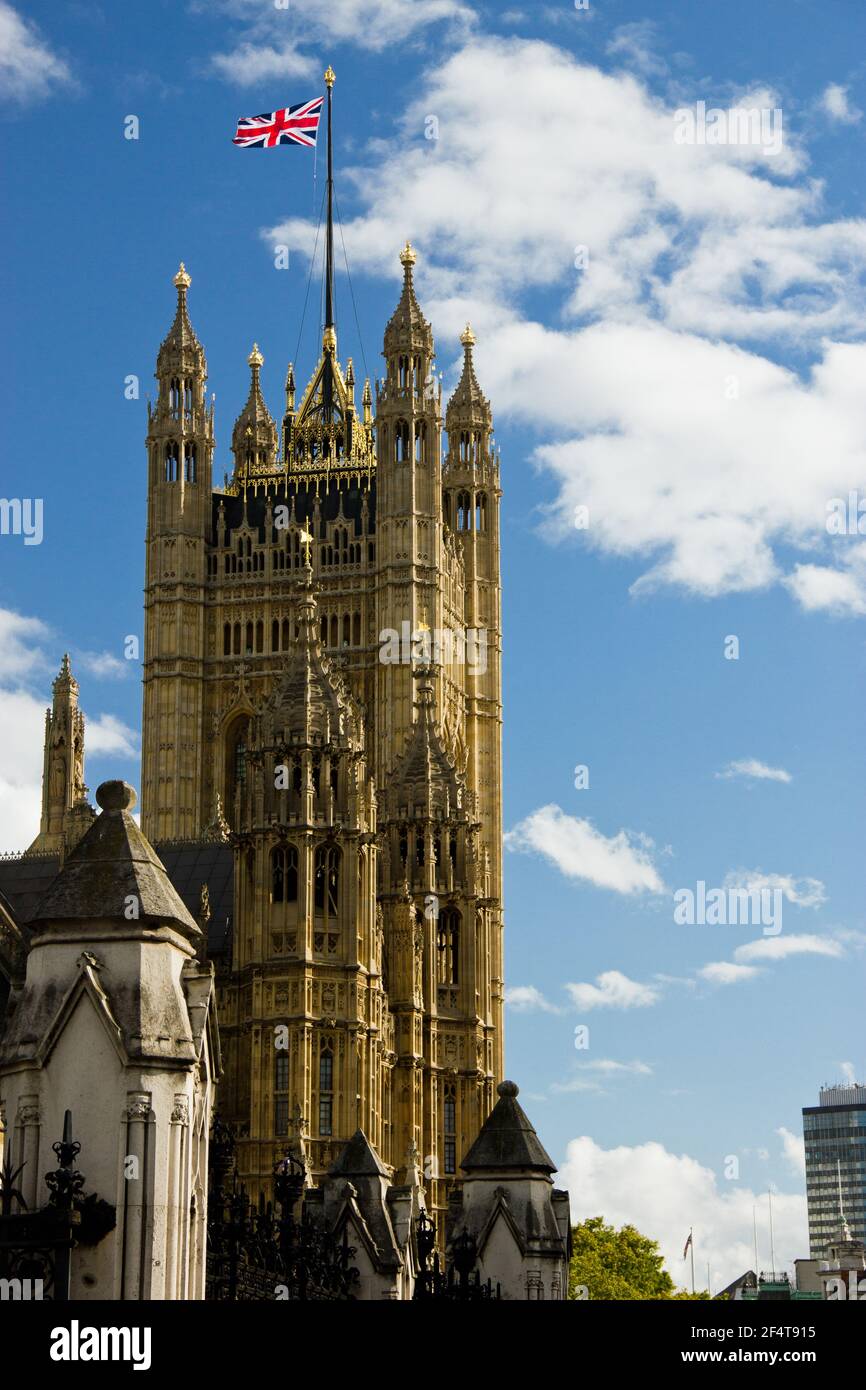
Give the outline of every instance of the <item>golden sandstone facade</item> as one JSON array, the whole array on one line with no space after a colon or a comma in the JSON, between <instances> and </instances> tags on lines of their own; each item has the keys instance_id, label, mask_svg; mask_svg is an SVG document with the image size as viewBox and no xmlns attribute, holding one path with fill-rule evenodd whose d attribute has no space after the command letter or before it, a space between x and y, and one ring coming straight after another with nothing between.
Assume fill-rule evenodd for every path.
<instances>
[{"instance_id":1,"label":"golden sandstone facade","mask_svg":"<svg viewBox=\"0 0 866 1390\"><path fill-rule=\"evenodd\" d=\"M360 1126L401 1182L410 1155L423 1166L430 1208L444 1209L449 1182L492 1106L503 1071L499 465L492 442L492 415L474 374L472 331L463 333L464 372L443 416L431 333L413 286L414 251L405 246L403 292L384 336L385 373L374 394L365 382L358 411L352 360L342 369L330 311L317 370L297 404L293 366L288 369L281 431L261 396L259 349L251 351L249 397L232 433L233 471L224 488L213 487L214 417L206 398L207 363L187 313L188 274L177 273L177 313L157 360L158 398L149 411L142 796L142 829L153 843L230 837L235 860L231 965L220 972L219 1013L225 1064L219 1110L240 1131L240 1170L249 1187L267 1186L275 1157L303 1136L314 1179L320 1177Z\"/></svg>"}]
</instances>

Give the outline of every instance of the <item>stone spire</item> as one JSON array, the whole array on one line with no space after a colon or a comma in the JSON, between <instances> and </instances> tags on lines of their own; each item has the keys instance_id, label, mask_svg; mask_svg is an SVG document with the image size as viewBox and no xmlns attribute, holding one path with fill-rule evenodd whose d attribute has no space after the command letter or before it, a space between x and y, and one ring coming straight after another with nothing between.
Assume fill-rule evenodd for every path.
<instances>
[{"instance_id":1,"label":"stone spire","mask_svg":"<svg viewBox=\"0 0 866 1390\"><path fill-rule=\"evenodd\" d=\"M471 327L468 323L460 339L464 352L464 360L461 378L448 403L446 414L446 425L450 439L451 432L463 428L481 429L489 433L493 427L492 413L489 400L483 394L475 372L473 351L476 340Z\"/></svg>"},{"instance_id":2,"label":"stone spire","mask_svg":"<svg viewBox=\"0 0 866 1390\"><path fill-rule=\"evenodd\" d=\"M52 687L52 706L46 710L41 821L40 832L27 852L44 852L61 854L81 837L95 814L87 801L87 789L84 783L84 716L78 705L79 686L72 672L69 654L65 653Z\"/></svg>"},{"instance_id":3,"label":"stone spire","mask_svg":"<svg viewBox=\"0 0 866 1390\"><path fill-rule=\"evenodd\" d=\"M273 472L276 464L278 434L276 424L267 407L261 390L260 373L264 359L255 342L247 361L251 371L250 389L246 403L235 423L232 436L232 451L235 457L236 474L243 476L257 472Z\"/></svg>"},{"instance_id":4,"label":"stone spire","mask_svg":"<svg viewBox=\"0 0 866 1390\"><path fill-rule=\"evenodd\" d=\"M322 652L318 629L318 610L312 584L312 571L308 563L301 574L297 612L299 635L282 672L258 719L253 741L268 746L276 742L296 742L305 746L336 744L361 746L362 733L354 702L342 678Z\"/></svg>"},{"instance_id":5,"label":"stone spire","mask_svg":"<svg viewBox=\"0 0 866 1390\"><path fill-rule=\"evenodd\" d=\"M173 279L173 283L177 290L177 306L174 321L159 350L157 361L157 376L161 377L172 372L182 373L197 372L206 377L207 373L203 349L197 338L189 317L187 302L187 294L192 281L182 261Z\"/></svg>"},{"instance_id":6,"label":"stone spire","mask_svg":"<svg viewBox=\"0 0 866 1390\"><path fill-rule=\"evenodd\" d=\"M432 358L434 345L431 325L424 316L416 295L413 279L413 270L417 257L412 245L407 241L400 258L404 273L403 289L397 306L386 328L384 336L384 355L388 357L401 352L422 351L428 359Z\"/></svg>"},{"instance_id":7,"label":"stone spire","mask_svg":"<svg viewBox=\"0 0 866 1390\"><path fill-rule=\"evenodd\" d=\"M435 723L435 694L430 670L425 665L414 672L418 687L416 705L417 717L402 756L398 761L388 787L388 798L393 809L406 808L410 814L417 808L449 815L459 812L464 804L464 786L444 748Z\"/></svg>"}]
</instances>

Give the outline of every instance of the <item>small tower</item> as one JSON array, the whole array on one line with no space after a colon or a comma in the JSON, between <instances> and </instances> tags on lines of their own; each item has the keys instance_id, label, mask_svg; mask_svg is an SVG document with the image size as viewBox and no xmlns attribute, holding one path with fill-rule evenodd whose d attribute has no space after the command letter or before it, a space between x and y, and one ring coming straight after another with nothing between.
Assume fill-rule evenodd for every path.
<instances>
[{"instance_id":1,"label":"small tower","mask_svg":"<svg viewBox=\"0 0 866 1390\"><path fill-rule=\"evenodd\" d=\"M259 474L272 474L276 466L278 440L276 424L269 412L261 391L260 374L264 359L255 342L248 358L251 375L249 394L245 405L234 426L232 437L232 450L235 460L235 480L245 487Z\"/></svg>"},{"instance_id":2,"label":"small tower","mask_svg":"<svg viewBox=\"0 0 866 1390\"><path fill-rule=\"evenodd\" d=\"M52 1165L50 1144L64 1129L64 1112L70 1110L89 1187L117 1213L114 1225L96 1244L77 1243L72 1253L72 1300L191 1300L204 1298L207 1197L207 1148L214 1089L220 1070L212 965L199 961L203 937L134 819L135 791L122 781L100 785L95 796L102 809L41 898L29 923L25 978L13 988L0 1049L0 1107L8 1117L12 1164L23 1163L23 1196L31 1209L48 1201L42 1178Z\"/></svg>"},{"instance_id":3,"label":"small tower","mask_svg":"<svg viewBox=\"0 0 866 1390\"><path fill-rule=\"evenodd\" d=\"M441 480L441 391L434 373L435 348L432 330L419 305L414 286L415 251L408 241L400 255L404 278L401 297L384 333L385 378L376 385L377 482L377 548L376 629L381 642L383 633L417 632L424 624L435 630L444 626L447 579L443 572ZM377 724L377 766L381 780L402 748L412 728L414 695L410 665L405 661L379 665L376 700L381 716Z\"/></svg>"},{"instance_id":4,"label":"small tower","mask_svg":"<svg viewBox=\"0 0 866 1390\"><path fill-rule=\"evenodd\" d=\"M311 1117L306 1147L313 1176L322 1175L360 1124L378 1147L389 1137L391 1028L383 986L382 936L376 909L376 802L373 780L366 768L362 716L344 681L322 652L311 568L306 566L298 586L296 639L271 693L250 722L245 752L245 772L228 812L235 834L236 933L232 965L246 988L226 1034L238 1051L244 1085L235 1089L229 1080L226 1112L241 1132L240 1174L250 1188L271 1186L275 1145L286 1141L292 1111Z\"/></svg>"},{"instance_id":5,"label":"small tower","mask_svg":"<svg viewBox=\"0 0 866 1390\"><path fill-rule=\"evenodd\" d=\"M201 805L201 750L204 736L203 709L207 544L211 536L213 427L213 407L206 404L207 369L204 351L191 325L186 301L191 278L182 263L173 281L178 295L174 321L159 350L156 367L159 394L154 408L148 402L148 522L146 535L143 746L142 753L142 826L154 840L189 838L199 833L213 810Z\"/></svg>"},{"instance_id":6,"label":"small tower","mask_svg":"<svg viewBox=\"0 0 866 1390\"><path fill-rule=\"evenodd\" d=\"M389 1003L395 1019L396 1076L393 1121L393 1150L400 1155L416 1145L425 1157L428 1205L444 1213L448 1189L457 1177L457 1158L479 1128L493 1101L495 1038L491 1025L490 987L484 966L490 928L483 870L478 858L473 801L442 743L436 724L433 681L429 668L419 667L414 674L418 687L415 724L403 756L398 760L382 799L381 836L383 847L380 892L384 918Z\"/></svg>"},{"instance_id":7,"label":"small tower","mask_svg":"<svg viewBox=\"0 0 866 1390\"><path fill-rule=\"evenodd\" d=\"M59 672L53 683L52 707L46 710L41 822L39 833L27 852L62 854L72 848L88 827L95 813L87 801L87 789L84 783L84 716L78 705L79 686L71 671L69 655L64 654Z\"/></svg>"},{"instance_id":8,"label":"small tower","mask_svg":"<svg viewBox=\"0 0 866 1390\"><path fill-rule=\"evenodd\" d=\"M443 469L443 503L446 535L458 548L462 561L465 589L465 722L466 772L468 785L476 794L484 841L489 847L491 913L497 919L490 932L490 972L498 1040L496 1070L501 1076L504 1065L502 1046L503 971L501 911L502 895L502 798L491 790L501 786L502 697L501 693L500 462L492 441L493 419L489 400L485 397L477 379L474 362L475 335L468 323L460 339L464 354L462 374L445 412L448 447Z\"/></svg>"},{"instance_id":9,"label":"small tower","mask_svg":"<svg viewBox=\"0 0 866 1390\"><path fill-rule=\"evenodd\" d=\"M539 1140L534 1127L517 1101L519 1087L507 1079L498 1085L499 1098L462 1163L463 1183L451 1193L446 1229L447 1253L452 1260L461 1246L469 1245L477 1256L480 1279L500 1286L503 1300L559 1301L567 1298L571 1240L568 1192L553 1188L552 1176L556 1168Z\"/></svg>"}]
</instances>

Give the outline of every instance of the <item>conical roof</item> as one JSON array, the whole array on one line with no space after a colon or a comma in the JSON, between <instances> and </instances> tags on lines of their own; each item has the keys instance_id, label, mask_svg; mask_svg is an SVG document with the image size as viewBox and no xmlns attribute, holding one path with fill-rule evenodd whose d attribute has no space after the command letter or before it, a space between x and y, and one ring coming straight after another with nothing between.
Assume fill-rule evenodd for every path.
<instances>
[{"instance_id":1,"label":"conical roof","mask_svg":"<svg viewBox=\"0 0 866 1390\"><path fill-rule=\"evenodd\" d=\"M499 1099L482 1127L478 1136L460 1166L464 1172L484 1171L493 1173L527 1169L552 1174L556 1168L537 1137L536 1131L517 1100L519 1089L515 1083L505 1080L498 1087Z\"/></svg>"},{"instance_id":2,"label":"conical roof","mask_svg":"<svg viewBox=\"0 0 866 1390\"><path fill-rule=\"evenodd\" d=\"M399 257L404 270L404 281L400 300L386 328L384 338L384 352L387 357L402 350L422 349L429 358L433 353L433 338L431 325L424 316L416 296L413 280L413 269L417 256L408 240Z\"/></svg>"},{"instance_id":3,"label":"conical roof","mask_svg":"<svg viewBox=\"0 0 866 1390\"><path fill-rule=\"evenodd\" d=\"M317 606L312 588L312 573L308 566L304 573L299 606L300 636L287 658L285 667L259 716L255 741L266 747L277 741L297 741L307 745L348 744L360 742L356 712L352 698L342 679L322 652L318 634Z\"/></svg>"},{"instance_id":4,"label":"conical roof","mask_svg":"<svg viewBox=\"0 0 866 1390\"><path fill-rule=\"evenodd\" d=\"M250 388L246 403L235 423L232 436L232 449L238 466L244 466L248 450L254 463L262 457L267 464L274 465L277 453L278 435L276 424L267 407L262 394L260 380L260 371L264 359L255 343L248 359L251 370Z\"/></svg>"},{"instance_id":5,"label":"conical roof","mask_svg":"<svg viewBox=\"0 0 866 1390\"><path fill-rule=\"evenodd\" d=\"M444 748L435 723L434 692L430 672L421 667L414 676L418 682L417 718L403 753L396 765L389 783L389 797L393 808L423 805L450 813L462 808L464 799L462 783L452 762Z\"/></svg>"},{"instance_id":6,"label":"conical roof","mask_svg":"<svg viewBox=\"0 0 866 1390\"><path fill-rule=\"evenodd\" d=\"M475 372L473 354L476 339L468 323L460 340L464 350L464 361L462 375L448 403L446 410L446 427L450 432L462 425L492 429L492 413L489 400L483 394Z\"/></svg>"},{"instance_id":7,"label":"conical roof","mask_svg":"<svg viewBox=\"0 0 866 1390\"><path fill-rule=\"evenodd\" d=\"M328 1169L329 1176L351 1178L374 1176L389 1178L389 1172L382 1162L363 1130L359 1128L347 1143L338 1158Z\"/></svg>"},{"instance_id":8,"label":"conical roof","mask_svg":"<svg viewBox=\"0 0 866 1390\"><path fill-rule=\"evenodd\" d=\"M40 901L30 923L31 933L37 934L40 924L80 920L116 920L128 927L135 923L146 926L171 925L196 940L202 933L172 885L165 868L130 813L136 802L135 789L120 780L101 784L95 796L102 811L72 851Z\"/></svg>"},{"instance_id":9,"label":"conical roof","mask_svg":"<svg viewBox=\"0 0 866 1390\"><path fill-rule=\"evenodd\" d=\"M196 336L189 317L187 305L187 292L191 283L191 279L182 261L178 270L172 280L177 290L177 305L175 317L169 332L160 347L157 359L157 375L161 376L172 371L185 371L198 372L207 375L203 349Z\"/></svg>"}]
</instances>

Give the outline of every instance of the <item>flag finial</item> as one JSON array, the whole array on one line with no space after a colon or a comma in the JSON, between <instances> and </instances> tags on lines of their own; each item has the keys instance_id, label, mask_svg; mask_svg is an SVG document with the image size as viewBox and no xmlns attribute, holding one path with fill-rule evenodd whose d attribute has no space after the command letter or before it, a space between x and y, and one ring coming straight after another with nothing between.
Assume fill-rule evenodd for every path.
<instances>
[{"instance_id":1,"label":"flag finial","mask_svg":"<svg viewBox=\"0 0 866 1390\"><path fill-rule=\"evenodd\" d=\"M460 341L464 348L470 348L474 345L476 340L470 324L468 322L465 329L460 337Z\"/></svg>"},{"instance_id":2,"label":"flag finial","mask_svg":"<svg viewBox=\"0 0 866 1390\"><path fill-rule=\"evenodd\" d=\"M173 283L177 289L188 289L191 283L191 278L186 270L183 262L181 261L178 271L173 278Z\"/></svg>"},{"instance_id":3,"label":"flag finial","mask_svg":"<svg viewBox=\"0 0 866 1390\"><path fill-rule=\"evenodd\" d=\"M330 64L325 71L324 76L324 80L328 88L332 88L335 82L335 74Z\"/></svg>"},{"instance_id":4,"label":"flag finial","mask_svg":"<svg viewBox=\"0 0 866 1390\"><path fill-rule=\"evenodd\" d=\"M400 260L404 268L414 266L417 258L416 254L408 238L404 247L400 254Z\"/></svg>"},{"instance_id":5,"label":"flag finial","mask_svg":"<svg viewBox=\"0 0 866 1390\"><path fill-rule=\"evenodd\" d=\"M260 368L263 364L264 360L256 342L254 342L252 350L248 358L248 365L252 368Z\"/></svg>"}]
</instances>

